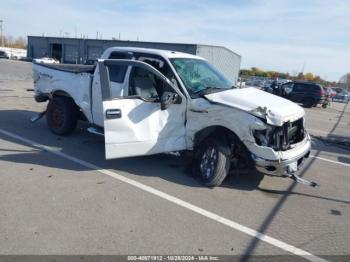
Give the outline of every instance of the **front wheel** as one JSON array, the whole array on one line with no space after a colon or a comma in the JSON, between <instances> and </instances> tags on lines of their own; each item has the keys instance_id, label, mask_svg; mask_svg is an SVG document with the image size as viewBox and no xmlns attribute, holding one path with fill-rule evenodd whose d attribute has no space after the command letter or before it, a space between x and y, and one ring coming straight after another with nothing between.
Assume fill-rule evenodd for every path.
<instances>
[{"instance_id":1,"label":"front wheel","mask_svg":"<svg viewBox=\"0 0 350 262\"><path fill-rule=\"evenodd\" d=\"M194 160L194 167L193 165L195 175L199 176L204 185L211 187L219 186L224 180L229 172L230 166L230 150L228 145L217 139L211 138L207 138L196 150Z\"/></svg>"}]
</instances>

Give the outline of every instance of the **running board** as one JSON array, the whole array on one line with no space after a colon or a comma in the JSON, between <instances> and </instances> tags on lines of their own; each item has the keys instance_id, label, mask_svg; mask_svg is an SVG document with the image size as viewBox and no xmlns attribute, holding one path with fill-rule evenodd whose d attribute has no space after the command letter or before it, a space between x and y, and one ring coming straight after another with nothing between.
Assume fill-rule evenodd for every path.
<instances>
[{"instance_id":1,"label":"running board","mask_svg":"<svg viewBox=\"0 0 350 262\"><path fill-rule=\"evenodd\" d=\"M86 129L88 130L87 131L93 134L101 136L104 136L104 132L103 128L95 127L90 127Z\"/></svg>"}]
</instances>

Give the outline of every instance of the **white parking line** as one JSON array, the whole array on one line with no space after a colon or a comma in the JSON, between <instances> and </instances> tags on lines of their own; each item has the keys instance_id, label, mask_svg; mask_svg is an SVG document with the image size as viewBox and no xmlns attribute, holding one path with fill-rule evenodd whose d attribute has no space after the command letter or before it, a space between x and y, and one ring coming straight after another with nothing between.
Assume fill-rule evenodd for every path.
<instances>
[{"instance_id":1,"label":"white parking line","mask_svg":"<svg viewBox=\"0 0 350 262\"><path fill-rule=\"evenodd\" d=\"M348 167L350 167L350 164L345 163L333 160L332 160L325 158L320 157L312 155L309 156L320 160L322 160L328 162L334 163L335 164L342 165Z\"/></svg>"},{"instance_id":2,"label":"white parking line","mask_svg":"<svg viewBox=\"0 0 350 262\"><path fill-rule=\"evenodd\" d=\"M0 129L0 133L40 149L45 150L63 158L79 164L88 168L109 176L123 182L159 197L177 205L185 208L210 219L253 237L298 256L300 256L310 261L314 261L323 262L327 261L308 252L291 245L269 236L261 233L255 230L206 210L163 192L141 183L123 176L114 172L107 170L85 161L61 152L56 148L40 144L28 139L10 132Z\"/></svg>"}]
</instances>

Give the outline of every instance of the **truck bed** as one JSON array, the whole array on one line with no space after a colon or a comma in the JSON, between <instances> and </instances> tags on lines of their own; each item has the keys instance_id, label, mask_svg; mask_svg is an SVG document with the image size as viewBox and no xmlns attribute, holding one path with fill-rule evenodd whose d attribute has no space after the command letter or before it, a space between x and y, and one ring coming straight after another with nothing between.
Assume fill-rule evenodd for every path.
<instances>
[{"instance_id":1,"label":"truck bed","mask_svg":"<svg viewBox=\"0 0 350 262\"><path fill-rule=\"evenodd\" d=\"M76 73L89 73L93 74L95 69L95 65L90 65L72 64L60 64L38 63L34 63L41 66L65 72Z\"/></svg>"},{"instance_id":2,"label":"truck bed","mask_svg":"<svg viewBox=\"0 0 350 262\"><path fill-rule=\"evenodd\" d=\"M95 66L91 65L60 64L33 63L33 75L35 95L38 96L44 96L49 97L56 92L64 93L73 99L76 104L83 112L89 121L92 121L91 108L91 103L90 99L92 78Z\"/></svg>"}]
</instances>

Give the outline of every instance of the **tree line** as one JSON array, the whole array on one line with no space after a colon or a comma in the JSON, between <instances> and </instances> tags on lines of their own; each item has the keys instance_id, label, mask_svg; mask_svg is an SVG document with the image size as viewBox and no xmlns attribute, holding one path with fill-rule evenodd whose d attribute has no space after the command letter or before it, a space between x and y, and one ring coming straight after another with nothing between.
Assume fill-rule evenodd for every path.
<instances>
[{"instance_id":1,"label":"tree line","mask_svg":"<svg viewBox=\"0 0 350 262\"><path fill-rule=\"evenodd\" d=\"M332 85L334 86L338 83L334 82L330 82L323 79L321 77L310 72L306 73L305 74L301 72L296 75L290 75L289 73L274 71L265 71L256 67L252 67L251 69L242 69L240 70L240 74L241 78L246 79L253 76L259 77L274 78L286 79L295 80L299 80L310 81L318 83L324 85Z\"/></svg>"},{"instance_id":2,"label":"tree line","mask_svg":"<svg viewBox=\"0 0 350 262\"><path fill-rule=\"evenodd\" d=\"M27 42L26 38L21 36L17 37L7 36L3 36L2 42L1 39L0 40L0 46L3 42L3 46L5 47L16 48L26 49L27 47Z\"/></svg>"}]
</instances>

